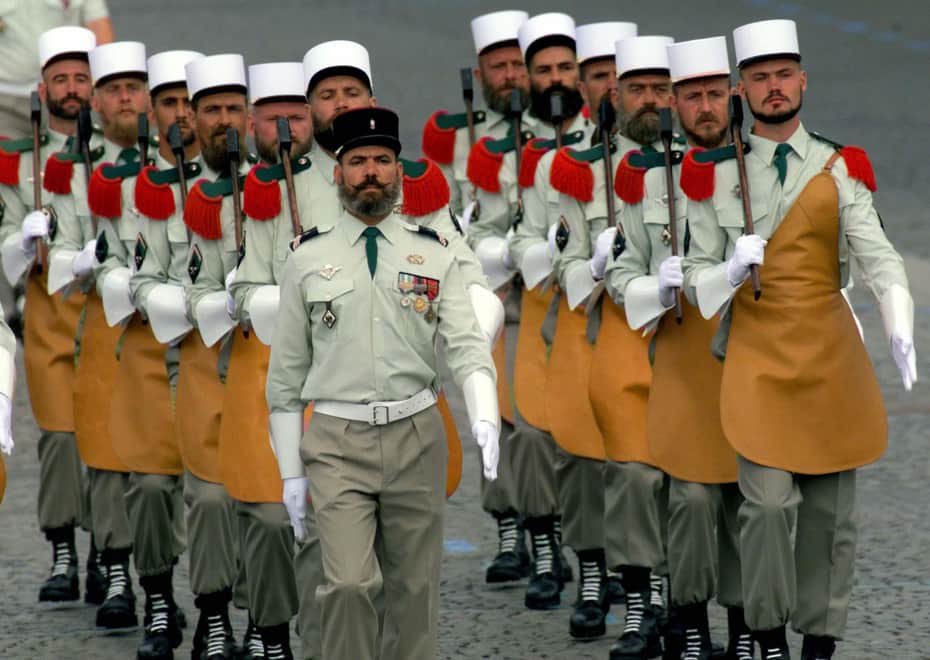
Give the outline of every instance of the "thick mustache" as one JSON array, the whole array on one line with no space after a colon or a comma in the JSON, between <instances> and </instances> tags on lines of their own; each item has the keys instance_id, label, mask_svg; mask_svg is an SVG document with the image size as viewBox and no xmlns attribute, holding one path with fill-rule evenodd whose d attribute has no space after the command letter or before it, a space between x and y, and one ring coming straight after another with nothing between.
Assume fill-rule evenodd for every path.
<instances>
[{"instance_id":1,"label":"thick mustache","mask_svg":"<svg viewBox=\"0 0 930 660\"><path fill-rule=\"evenodd\" d=\"M770 101L776 99L782 100L784 101L788 101L788 98L783 95L779 93L772 93L766 97L765 101Z\"/></svg>"}]
</instances>

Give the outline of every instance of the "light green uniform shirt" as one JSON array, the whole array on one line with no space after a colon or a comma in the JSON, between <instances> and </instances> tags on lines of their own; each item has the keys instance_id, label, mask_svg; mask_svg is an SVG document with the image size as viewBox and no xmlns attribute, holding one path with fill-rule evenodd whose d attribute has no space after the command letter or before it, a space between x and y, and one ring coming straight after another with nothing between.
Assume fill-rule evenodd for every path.
<instances>
[{"instance_id":1,"label":"light green uniform shirt","mask_svg":"<svg viewBox=\"0 0 930 660\"><path fill-rule=\"evenodd\" d=\"M879 301L887 289L895 283L907 289L907 280L902 259L887 239L873 205L872 193L861 182L849 177L844 161L840 157L830 171L838 189L840 222L839 247L840 287L845 288L849 281L849 257L855 258L867 283ZM772 163L776 145L773 141L750 134L748 141L752 150L745 158L755 230L764 239L770 238L810 180L819 173L836 150L833 146L814 138L801 125L788 142L792 149L787 158L787 173L784 185L779 183L776 167ZM685 292L693 303L698 300L695 285L699 278L707 276L726 281L726 261L732 253L736 241L743 232L743 215L738 183L739 179L735 159L716 165L714 195L703 202L690 201L687 209L691 239L690 252L683 262Z\"/></svg>"},{"instance_id":2,"label":"light green uniform shirt","mask_svg":"<svg viewBox=\"0 0 930 660\"><path fill-rule=\"evenodd\" d=\"M106 0L70 0L66 3L61 0L0 0L0 83L10 85L9 89L0 89L0 93L27 97L40 78L38 39L42 33L53 28L68 25L84 25L91 21L109 17ZM21 87L20 93L16 93L15 86Z\"/></svg>"},{"instance_id":3,"label":"light green uniform shirt","mask_svg":"<svg viewBox=\"0 0 930 660\"><path fill-rule=\"evenodd\" d=\"M19 182L16 186L0 185L0 198L4 207L2 218L0 222L0 244L7 239L10 235L19 231L24 217L29 212L33 210L34 203L33 182L33 151L21 152L19 164ZM47 129L43 136L43 144L40 149L40 172L44 172L46 161L53 154L63 150L69 136ZM47 202L51 194L43 188L42 193L43 203Z\"/></svg>"}]
</instances>

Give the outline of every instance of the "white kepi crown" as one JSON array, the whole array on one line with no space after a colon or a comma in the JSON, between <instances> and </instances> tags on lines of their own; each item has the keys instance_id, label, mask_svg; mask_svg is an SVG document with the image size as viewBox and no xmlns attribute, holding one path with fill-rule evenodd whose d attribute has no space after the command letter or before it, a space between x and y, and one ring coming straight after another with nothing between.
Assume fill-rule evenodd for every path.
<instances>
[{"instance_id":1,"label":"white kepi crown","mask_svg":"<svg viewBox=\"0 0 930 660\"><path fill-rule=\"evenodd\" d=\"M183 50L162 51L148 58L149 83L150 93L154 95L162 86L171 86L186 85L186 74L185 67L192 60L204 57L200 52Z\"/></svg>"},{"instance_id":2,"label":"white kepi crown","mask_svg":"<svg viewBox=\"0 0 930 660\"><path fill-rule=\"evenodd\" d=\"M783 57L800 60L800 53L795 21L784 19L776 19L751 23L736 28L733 32L734 47L737 64L740 68L759 60Z\"/></svg>"},{"instance_id":3,"label":"white kepi crown","mask_svg":"<svg viewBox=\"0 0 930 660\"><path fill-rule=\"evenodd\" d=\"M474 18L471 22L471 28L476 54L481 55L495 45L518 41L518 30L529 17L528 12L516 10L506 10L485 14Z\"/></svg>"},{"instance_id":4,"label":"white kepi crown","mask_svg":"<svg viewBox=\"0 0 930 660\"><path fill-rule=\"evenodd\" d=\"M641 71L669 69L668 48L674 41L671 37L663 36L638 36L618 41L615 46L616 50L616 72L618 77Z\"/></svg>"},{"instance_id":5,"label":"white kepi crown","mask_svg":"<svg viewBox=\"0 0 930 660\"><path fill-rule=\"evenodd\" d=\"M304 74L303 65L299 62L275 62L252 65L249 68L249 79L250 101L253 105L274 100L287 100L306 101L306 89L304 83Z\"/></svg>"},{"instance_id":6,"label":"white kepi crown","mask_svg":"<svg viewBox=\"0 0 930 660\"><path fill-rule=\"evenodd\" d=\"M188 90L192 102L214 90L230 88L240 88L244 94L247 90L245 65L242 55L236 54L220 54L194 59L187 63L185 68Z\"/></svg>"},{"instance_id":7,"label":"white kepi crown","mask_svg":"<svg viewBox=\"0 0 930 660\"><path fill-rule=\"evenodd\" d=\"M521 50L527 63L535 53L548 45L555 45L559 44L575 46L576 33L574 20L568 15L563 13L552 12L537 15L530 18L520 26L518 33L518 39Z\"/></svg>"},{"instance_id":8,"label":"white kepi crown","mask_svg":"<svg viewBox=\"0 0 930 660\"><path fill-rule=\"evenodd\" d=\"M308 95L314 86L323 78L333 75L352 75L360 78L368 85L369 90L373 91L373 82L371 72L370 57L366 48L357 42L342 40L335 40L319 44L308 50L303 59L304 78L306 82L305 90Z\"/></svg>"},{"instance_id":9,"label":"white kepi crown","mask_svg":"<svg viewBox=\"0 0 930 660\"><path fill-rule=\"evenodd\" d=\"M96 47L96 38L93 32L83 27L71 26L62 26L47 31L41 34L38 39L38 48L40 68L44 69L52 60L60 59L67 55L73 55L81 59L87 60L89 52Z\"/></svg>"},{"instance_id":10,"label":"white kepi crown","mask_svg":"<svg viewBox=\"0 0 930 660\"><path fill-rule=\"evenodd\" d=\"M667 47L671 80L675 83L691 79L696 79L714 76L728 76L730 72L726 38L722 36L706 38L674 43Z\"/></svg>"},{"instance_id":11,"label":"white kepi crown","mask_svg":"<svg viewBox=\"0 0 930 660\"><path fill-rule=\"evenodd\" d=\"M589 60L615 56L615 45L617 41L637 36L638 30L637 24L629 22L601 22L577 26L576 30L577 54L577 60L579 64L583 64Z\"/></svg>"},{"instance_id":12,"label":"white kepi crown","mask_svg":"<svg viewBox=\"0 0 930 660\"><path fill-rule=\"evenodd\" d=\"M89 54L90 71L94 86L98 85L115 76L137 76L147 79L146 56L145 46L142 42L122 41L100 45L93 49Z\"/></svg>"}]
</instances>

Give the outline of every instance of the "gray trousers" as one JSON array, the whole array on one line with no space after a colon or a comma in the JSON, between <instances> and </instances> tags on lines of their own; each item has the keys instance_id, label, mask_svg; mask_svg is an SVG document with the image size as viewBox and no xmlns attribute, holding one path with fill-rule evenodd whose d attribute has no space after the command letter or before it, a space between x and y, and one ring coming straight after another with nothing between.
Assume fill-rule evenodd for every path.
<instances>
[{"instance_id":1,"label":"gray trousers","mask_svg":"<svg viewBox=\"0 0 930 660\"><path fill-rule=\"evenodd\" d=\"M42 531L81 524L86 514L84 510L84 490L82 466L74 434L70 432L48 431L42 430L38 442L39 474L38 503L38 516L39 526Z\"/></svg>"},{"instance_id":2,"label":"gray trousers","mask_svg":"<svg viewBox=\"0 0 930 660\"><path fill-rule=\"evenodd\" d=\"M87 473L90 495L91 524L97 549L101 551L106 550L120 550L132 547L132 536L125 496L129 483L129 473L97 469L88 467Z\"/></svg>"},{"instance_id":3,"label":"gray trousers","mask_svg":"<svg viewBox=\"0 0 930 660\"><path fill-rule=\"evenodd\" d=\"M236 501L240 547L240 553L248 587L248 609L255 624L264 628L289 622L298 611L298 599L294 567L294 536L284 505L277 503L251 503Z\"/></svg>"},{"instance_id":4,"label":"gray trousers","mask_svg":"<svg viewBox=\"0 0 930 660\"><path fill-rule=\"evenodd\" d=\"M556 462L556 444L551 434L529 425L518 416L514 432L504 441L510 444L510 453L511 469L514 479L514 489L517 509L524 517L533 518L558 514L559 508L558 487L555 468Z\"/></svg>"},{"instance_id":5,"label":"gray trousers","mask_svg":"<svg viewBox=\"0 0 930 660\"><path fill-rule=\"evenodd\" d=\"M801 475L759 465L739 457L739 487L745 499L739 510L740 542L746 622L752 630L767 630L784 625L790 620L794 629L800 633L842 639L845 630L850 596L853 584L857 529L855 517L856 470L823 475Z\"/></svg>"},{"instance_id":6,"label":"gray trousers","mask_svg":"<svg viewBox=\"0 0 930 660\"><path fill-rule=\"evenodd\" d=\"M447 451L441 415L435 406L408 418L379 427L316 413L302 441L301 452L307 470L322 550L324 581L317 594L321 610L323 657L331 660L388 658L400 660L432 660L438 653L439 575L441 561ZM390 640L382 652L378 645L380 628L376 597L383 589L385 602L384 637Z\"/></svg>"},{"instance_id":7,"label":"gray trousers","mask_svg":"<svg viewBox=\"0 0 930 660\"><path fill-rule=\"evenodd\" d=\"M302 648L302 657L306 660L322 658L322 638L320 608L317 594L323 579L323 571L320 539L313 504L309 504L304 524L305 538L298 543L295 559L295 570L297 587L299 595L299 632ZM383 605L380 601L375 603L381 613L383 611Z\"/></svg>"},{"instance_id":8,"label":"gray trousers","mask_svg":"<svg viewBox=\"0 0 930 660\"><path fill-rule=\"evenodd\" d=\"M576 551L604 548L604 535L605 499L604 477L605 463L601 461L572 455L557 447L555 469L558 485L560 508L562 515L562 539L564 544Z\"/></svg>"},{"instance_id":9,"label":"gray trousers","mask_svg":"<svg viewBox=\"0 0 930 660\"><path fill-rule=\"evenodd\" d=\"M742 498L737 483L707 484L683 481L670 477L668 511L668 558L671 600L673 605L681 606L708 601L716 594L718 603L724 607L742 607L741 568L739 558L739 530L737 517Z\"/></svg>"},{"instance_id":10,"label":"gray trousers","mask_svg":"<svg viewBox=\"0 0 930 660\"><path fill-rule=\"evenodd\" d=\"M126 501L133 541L133 553L136 570L140 576L151 576L160 575L170 571L180 554L185 550L186 538L186 528L181 491L181 478L174 475L131 473L129 477L129 487L126 493Z\"/></svg>"},{"instance_id":11,"label":"gray trousers","mask_svg":"<svg viewBox=\"0 0 930 660\"><path fill-rule=\"evenodd\" d=\"M500 451L498 475L496 480L490 481L485 478L479 460L480 490L483 510L492 514L515 514L518 510L514 491L515 487L514 465L511 455L513 425L502 419L502 424L500 436Z\"/></svg>"},{"instance_id":12,"label":"gray trousers","mask_svg":"<svg viewBox=\"0 0 930 660\"><path fill-rule=\"evenodd\" d=\"M604 529L607 566L612 569L622 566L632 566L648 568L659 574L667 574L666 550L668 529L668 478L661 470L645 464L633 462L623 463L607 461L604 468L605 500L605 516Z\"/></svg>"},{"instance_id":13,"label":"gray trousers","mask_svg":"<svg viewBox=\"0 0 930 660\"><path fill-rule=\"evenodd\" d=\"M189 539L190 590L196 595L211 594L234 586L238 572L237 533L235 507L223 485L202 480L185 469L183 485L184 502L187 506L187 524Z\"/></svg>"}]
</instances>

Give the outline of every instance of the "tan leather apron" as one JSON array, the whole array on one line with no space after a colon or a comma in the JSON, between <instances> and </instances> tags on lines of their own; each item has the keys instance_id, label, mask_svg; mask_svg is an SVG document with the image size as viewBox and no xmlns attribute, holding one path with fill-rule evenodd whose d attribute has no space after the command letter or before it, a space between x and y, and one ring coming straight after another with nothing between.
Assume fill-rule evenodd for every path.
<instances>
[{"instance_id":1,"label":"tan leather apron","mask_svg":"<svg viewBox=\"0 0 930 660\"><path fill-rule=\"evenodd\" d=\"M87 465L96 469L124 472L129 470L115 451L110 434L110 420L111 398L114 391L119 363L116 358L116 348L123 329L119 326L109 327L106 321L102 301L93 288L87 297L81 340L81 346L74 378L74 408L75 434L81 459Z\"/></svg>"},{"instance_id":2,"label":"tan leather apron","mask_svg":"<svg viewBox=\"0 0 930 660\"><path fill-rule=\"evenodd\" d=\"M879 459L887 446L887 419L876 377L850 310L841 293L838 254L839 210L837 186L829 172L835 156L820 174L813 177L767 243L765 265L760 269L763 291L760 301L754 301L751 286L745 282L733 299L731 324L721 392L721 414L724 433L739 454L758 464L801 474L827 474L859 467Z\"/></svg>"},{"instance_id":3,"label":"tan leather apron","mask_svg":"<svg viewBox=\"0 0 930 660\"><path fill-rule=\"evenodd\" d=\"M559 446L572 455L600 460L606 460L604 440L594 415L589 396L589 386L593 348L586 336L587 318L582 310L573 311L568 308L567 297L563 295L560 300L554 340L548 360L545 403L549 430Z\"/></svg>"},{"instance_id":4,"label":"tan leather apron","mask_svg":"<svg viewBox=\"0 0 930 660\"><path fill-rule=\"evenodd\" d=\"M74 432L73 394L75 359L75 337L85 297L79 290L72 291L66 299L59 293L49 297L47 290L47 269L40 275L34 270L26 277L25 288L24 333L24 365L31 406L38 427L46 431Z\"/></svg>"},{"instance_id":5,"label":"tan leather apron","mask_svg":"<svg viewBox=\"0 0 930 660\"><path fill-rule=\"evenodd\" d=\"M531 290L524 290L521 303L521 310L514 369L514 397L518 414L531 426L544 431L548 431L548 422L545 401L547 362L547 347L540 332L553 294L552 288L544 293L538 288Z\"/></svg>"},{"instance_id":6,"label":"tan leather apron","mask_svg":"<svg viewBox=\"0 0 930 660\"><path fill-rule=\"evenodd\" d=\"M192 332L181 342L175 411L175 425L184 467L201 480L220 484L222 480L218 453L219 437L224 397L224 385L219 376L218 363L221 344L217 343L211 348L206 347L197 332Z\"/></svg>"},{"instance_id":7,"label":"tan leather apron","mask_svg":"<svg viewBox=\"0 0 930 660\"><path fill-rule=\"evenodd\" d=\"M442 416L445 429L448 451L447 464L446 494L449 498L456 490L461 480L462 475L463 453L461 442L451 411L444 393L440 392L437 401L437 405Z\"/></svg>"},{"instance_id":8,"label":"tan leather apron","mask_svg":"<svg viewBox=\"0 0 930 660\"><path fill-rule=\"evenodd\" d=\"M506 346L505 331L504 331L494 346L492 352L497 378L497 387L499 406L500 417L513 425L513 414L512 393L509 380L507 376Z\"/></svg>"},{"instance_id":9,"label":"tan leather apron","mask_svg":"<svg viewBox=\"0 0 930 660\"><path fill-rule=\"evenodd\" d=\"M630 330L623 310L605 295L602 304L602 321L592 357L589 387L589 395L595 418L603 436L607 457L616 462L638 462L657 465L649 450L646 432L646 417L651 377L651 371L648 359L648 337L643 337L641 331Z\"/></svg>"},{"instance_id":10,"label":"tan leather apron","mask_svg":"<svg viewBox=\"0 0 930 660\"><path fill-rule=\"evenodd\" d=\"M697 309L682 298L682 325L677 323L672 312L664 313L655 336L654 358L647 412L647 434L650 451L658 466L679 480L709 484L728 483L737 481L737 455L724 436L720 420L720 388L723 366L711 353L711 344L720 319L705 320Z\"/></svg>"},{"instance_id":11,"label":"tan leather apron","mask_svg":"<svg viewBox=\"0 0 930 660\"><path fill-rule=\"evenodd\" d=\"M144 323L139 315L134 314L124 333L121 345L119 363L110 411L110 434L117 454L131 471L147 474L178 475L182 473L181 457L173 422L174 418L170 387L165 361L166 347L156 341L148 325Z\"/></svg>"}]
</instances>

